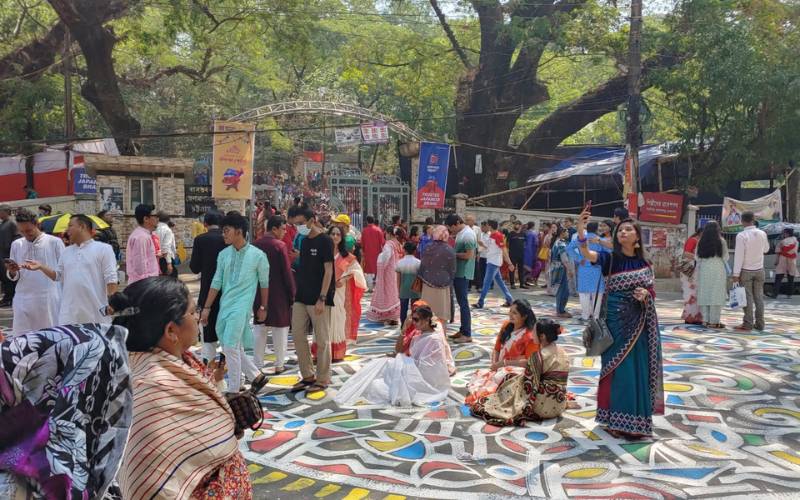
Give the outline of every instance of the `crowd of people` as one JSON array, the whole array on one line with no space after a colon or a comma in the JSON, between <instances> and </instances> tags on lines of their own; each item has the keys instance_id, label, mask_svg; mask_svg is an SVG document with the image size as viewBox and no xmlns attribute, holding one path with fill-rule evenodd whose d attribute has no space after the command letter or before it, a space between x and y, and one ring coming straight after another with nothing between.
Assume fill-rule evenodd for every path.
<instances>
[{"instance_id":1,"label":"crowd of people","mask_svg":"<svg viewBox=\"0 0 800 500\"><path fill-rule=\"evenodd\" d=\"M0 422L14 429L14 439L3 444L3 454L23 458L0 467L0 474L13 477L0 483L19 492L95 497L114 490L125 498L251 498L252 488L238 442L242 435L228 401L250 387L262 387L265 377L288 369L288 335L292 336L300 381L288 390L310 394L326 390L332 382L331 365L344 359L348 346L357 343L362 312L369 322L399 327L392 355L363 364L336 392L335 402L341 406L430 404L451 397L451 377L457 372L451 346L472 342L471 309L482 308L493 284L504 297L509 319L500 327L486 367L471 375L465 402L474 416L494 425L516 425L561 416L572 396L567 390L569 358L558 342L563 330L557 319L540 318L527 300L512 297L510 288L538 286L541 276L557 298L557 317L568 317L564 305L574 291L580 296L584 319L596 314L599 295L606 294L607 323L615 342L602 356L596 420L615 436L634 439L653 434L653 416L664 412L661 352L652 269L645 255L639 225L620 212L617 220L594 224L587 209L578 218L536 227L513 220L506 224L450 214L439 225L430 220L421 229L409 228L399 216L382 228L370 215L359 234L346 215L321 215L299 200L285 211L270 211L258 238L252 238L250 221L240 213L210 211L204 215L205 232L196 237L189 267L201 277L197 303L175 273L169 234L159 232L168 222L151 206L141 205L134 210L138 226L126 242L127 287L117 290L117 260L111 246L94 238L96 232L89 217L74 214L69 221L69 245L38 230L36 219L18 211L16 223L23 238L13 243L13 264L6 263L6 276L18 281L19 294L34 286L38 296L14 313L14 331L0 346ZM61 410L62 400L79 401L69 419L81 432L51 432L42 424ZM81 449L68 465L40 461L48 449ZM269 340L276 358L269 372L263 365ZM20 354L52 361L20 367ZM467 298L471 288L479 290L478 302L472 306ZM455 322L457 305L459 329L448 337L448 325ZM363 294L370 293L367 310L360 310ZM49 480L56 469L69 480ZM176 421L184 422L185 432L175 432ZM41 377L27 374L39 368Z\"/></svg>"}]
</instances>

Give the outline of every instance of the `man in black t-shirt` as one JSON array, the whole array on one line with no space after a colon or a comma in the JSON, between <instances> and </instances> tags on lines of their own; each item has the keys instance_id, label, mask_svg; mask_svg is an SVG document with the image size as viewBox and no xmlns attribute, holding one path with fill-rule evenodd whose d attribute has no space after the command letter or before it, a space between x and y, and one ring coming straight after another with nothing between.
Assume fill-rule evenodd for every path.
<instances>
[{"instance_id":1,"label":"man in black t-shirt","mask_svg":"<svg viewBox=\"0 0 800 500\"><path fill-rule=\"evenodd\" d=\"M306 390L308 394L326 389L331 379L330 321L335 289L333 281L334 272L333 268L334 256L333 242L318 223L312 210L306 206L302 206L297 213L295 223L299 226L305 225L308 229L308 233L302 241L300 248L300 263L295 273L296 291L295 299L292 309L292 335L302 377L301 381L293 387L294 391ZM307 336L309 326L313 327L314 337L317 346L316 377Z\"/></svg>"},{"instance_id":2,"label":"man in black t-shirt","mask_svg":"<svg viewBox=\"0 0 800 500\"><path fill-rule=\"evenodd\" d=\"M508 235L509 257L516 269L520 283L521 288L529 288L525 283L524 254L526 238L526 233L522 229L522 224L518 221L514 221L513 230ZM516 288L515 283L514 272L509 271L509 277L510 285L512 289Z\"/></svg>"}]
</instances>

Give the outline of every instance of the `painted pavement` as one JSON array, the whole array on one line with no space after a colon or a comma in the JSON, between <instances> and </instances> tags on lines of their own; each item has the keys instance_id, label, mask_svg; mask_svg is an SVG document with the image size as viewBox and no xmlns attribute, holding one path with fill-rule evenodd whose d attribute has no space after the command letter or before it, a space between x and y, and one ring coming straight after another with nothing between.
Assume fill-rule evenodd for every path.
<instances>
[{"instance_id":1,"label":"painted pavement","mask_svg":"<svg viewBox=\"0 0 800 500\"><path fill-rule=\"evenodd\" d=\"M656 418L656 437L634 443L614 438L594 424L599 358L585 358L580 343L581 326L574 320L564 325L568 331L558 342L573 356L568 388L575 394L579 408L569 409L562 418L522 427L495 428L471 417L463 404L466 382L474 369L487 366L494 337L507 312L491 299L486 310L473 311L475 343L452 348L458 368L447 402L422 408L338 407L332 400L336 390L360 366L393 350L395 329L364 321L357 346L352 346L345 362L335 365L332 386L325 394L290 393L285 389L299 379L290 372L272 378L262 399L266 418L261 430L247 433L241 447L250 465L257 498L427 498L580 497L613 497L670 498L765 494L792 495L800 490L800 318L796 304L774 302L768 306L769 331L751 335L715 331L681 324L679 302L659 300L658 309L661 320L667 414ZM542 295L529 296L539 316L553 314L552 298ZM734 326L741 316L730 311L722 320Z\"/></svg>"}]
</instances>

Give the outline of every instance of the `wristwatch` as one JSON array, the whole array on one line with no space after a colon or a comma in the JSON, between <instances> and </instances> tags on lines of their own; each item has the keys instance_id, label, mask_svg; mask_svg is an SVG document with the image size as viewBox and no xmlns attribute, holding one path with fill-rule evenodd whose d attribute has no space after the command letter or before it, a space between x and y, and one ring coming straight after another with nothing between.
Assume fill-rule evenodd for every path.
<instances>
[{"instance_id":1,"label":"wristwatch","mask_svg":"<svg viewBox=\"0 0 800 500\"><path fill-rule=\"evenodd\" d=\"M326 300L326 296L324 295L320 295L318 299L318 301L320 301L325 302Z\"/></svg>"}]
</instances>

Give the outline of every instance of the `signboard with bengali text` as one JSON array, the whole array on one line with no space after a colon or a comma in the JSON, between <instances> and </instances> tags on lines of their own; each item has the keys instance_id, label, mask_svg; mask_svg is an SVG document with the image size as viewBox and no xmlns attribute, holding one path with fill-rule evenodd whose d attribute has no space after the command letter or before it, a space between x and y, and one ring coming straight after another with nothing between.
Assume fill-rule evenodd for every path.
<instances>
[{"instance_id":1,"label":"signboard with bengali text","mask_svg":"<svg viewBox=\"0 0 800 500\"><path fill-rule=\"evenodd\" d=\"M214 198L223 199L238 199L243 200L250 199L252 189L255 130L255 124L249 123L222 121L215 121L214 126L212 172L212 193Z\"/></svg>"}]
</instances>

